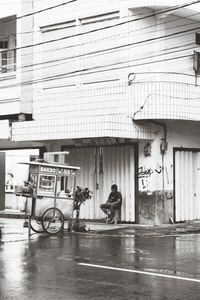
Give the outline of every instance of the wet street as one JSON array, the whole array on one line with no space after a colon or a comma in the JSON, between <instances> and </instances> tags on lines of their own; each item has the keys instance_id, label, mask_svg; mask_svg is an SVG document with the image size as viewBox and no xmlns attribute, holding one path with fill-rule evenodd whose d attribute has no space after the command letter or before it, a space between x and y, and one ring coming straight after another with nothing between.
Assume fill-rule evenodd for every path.
<instances>
[{"instance_id":1,"label":"wet street","mask_svg":"<svg viewBox=\"0 0 200 300\"><path fill-rule=\"evenodd\" d=\"M74 233L70 234L66 231L63 235L54 237L34 234L28 240L27 228L23 228L23 220L16 220L0 219L0 226L4 228L0 245L0 300L15 299L37 299L41 300L50 299L74 300L83 299L124 299L181 300L200 299L200 234L187 234L170 236L166 235L156 236L126 236L106 234L84 233Z\"/></svg>"}]
</instances>

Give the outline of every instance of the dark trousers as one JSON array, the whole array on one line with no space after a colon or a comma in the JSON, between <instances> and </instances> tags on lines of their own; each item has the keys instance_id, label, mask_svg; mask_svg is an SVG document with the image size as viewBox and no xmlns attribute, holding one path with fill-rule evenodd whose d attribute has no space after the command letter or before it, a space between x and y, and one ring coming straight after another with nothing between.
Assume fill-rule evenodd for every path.
<instances>
[{"instance_id":1,"label":"dark trousers","mask_svg":"<svg viewBox=\"0 0 200 300\"><path fill-rule=\"evenodd\" d=\"M113 218L115 214L115 210L121 210L121 205L120 207L119 203L111 203L107 204L101 204L100 207L103 212L110 217Z\"/></svg>"}]
</instances>

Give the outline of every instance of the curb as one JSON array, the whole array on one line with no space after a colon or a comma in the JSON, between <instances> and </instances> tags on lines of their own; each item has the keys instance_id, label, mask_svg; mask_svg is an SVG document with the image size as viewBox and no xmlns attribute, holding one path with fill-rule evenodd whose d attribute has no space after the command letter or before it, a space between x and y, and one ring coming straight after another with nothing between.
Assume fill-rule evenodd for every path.
<instances>
[{"instance_id":1,"label":"curb","mask_svg":"<svg viewBox=\"0 0 200 300\"><path fill-rule=\"evenodd\" d=\"M25 213L21 212L12 213L4 211L0 211L0 218L6 218L21 219L25 219L26 217Z\"/></svg>"},{"instance_id":2,"label":"curb","mask_svg":"<svg viewBox=\"0 0 200 300\"><path fill-rule=\"evenodd\" d=\"M127 223L122 223L117 225L113 228L106 224L105 228L103 223L98 220L80 220L87 224L87 227L91 229L83 233L86 234L95 234L102 235L107 234L105 235L122 236L120 237L127 236L125 237L132 236L143 236L147 237L156 236L180 236L186 234L200 234L200 221L191 222L177 223L170 224L154 225L150 225ZM0 211L0 218L5 219L26 219L25 213L11 213L4 211ZM2 237L2 230L0 227L0 241Z\"/></svg>"}]
</instances>

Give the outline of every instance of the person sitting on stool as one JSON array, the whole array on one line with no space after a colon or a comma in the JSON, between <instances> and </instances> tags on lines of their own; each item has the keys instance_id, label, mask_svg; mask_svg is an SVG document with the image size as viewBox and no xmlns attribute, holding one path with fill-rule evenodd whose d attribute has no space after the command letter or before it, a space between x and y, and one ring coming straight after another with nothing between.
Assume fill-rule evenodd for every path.
<instances>
[{"instance_id":1,"label":"person sitting on stool","mask_svg":"<svg viewBox=\"0 0 200 300\"><path fill-rule=\"evenodd\" d=\"M109 223L114 223L114 221L113 219L115 214L115 210L121 210L122 201L122 197L121 193L117 191L118 188L116 184L113 184L111 187L111 192L109 195L108 199L105 204L101 204L100 207L103 212L107 215L109 219ZM118 221L120 221L119 218Z\"/></svg>"}]
</instances>

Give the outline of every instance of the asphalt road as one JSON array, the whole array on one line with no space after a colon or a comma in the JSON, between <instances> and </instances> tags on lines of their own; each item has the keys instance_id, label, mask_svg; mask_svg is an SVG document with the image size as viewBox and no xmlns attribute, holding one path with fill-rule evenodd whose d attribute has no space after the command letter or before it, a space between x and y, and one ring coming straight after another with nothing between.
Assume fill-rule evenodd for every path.
<instances>
[{"instance_id":1,"label":"asphalt road","mask_svg":"<svg viewBox=\"0 0 200 300\"><path fill-rule=\"evenodd\" d=\"M33 235L28 241L27 230L22 227L22 220L0 220L0 226L4 226L5 230L0 245L0 300L6 300L10 299L31 300L61 299L63 300L114 299L175 300L181 300L200 299L200 233L175 236L128 236L84 233L80 234L74 233L70 234L66 232L61 236L52 237L45 235Z\"/></svg>"}]
</instances>

